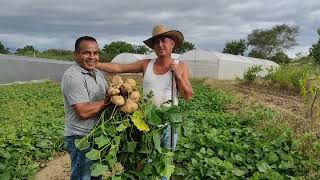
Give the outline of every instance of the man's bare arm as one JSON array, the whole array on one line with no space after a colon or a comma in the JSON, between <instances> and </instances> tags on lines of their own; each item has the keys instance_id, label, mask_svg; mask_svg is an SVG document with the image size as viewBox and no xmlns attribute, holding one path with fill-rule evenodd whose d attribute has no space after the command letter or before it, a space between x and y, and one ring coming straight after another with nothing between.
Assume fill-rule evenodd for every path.
<instances>
[{"instance_id":1,"label":"man's bare arm","mask_svg":"<svg viewBox=\"0 0 320 180\"><path fill-rule=\"evenodd\" d=\"M87 120L87 119L95 116L99 114L107 105L110 101L110 96L106 96L106 98L107 99L94 102L91 102L79 103L72 105L76 113L81 120Z\"/></svg>"},{"instance_id":2,"label":"man's bare arm","mask_svg":"<svg viewBox=\"0 0 320 180\"><path fill-rule=\"evenodd\" d=\"M147 60L139 60L133 63L127 64L109 63L97 63L96 68L100 70L104 71L108 73L143 73L144 69L144 64L145 64Z\"/></svg>"},{"instance_id":3,"label":"man's bare arm","mask_svg":"<svg viewBox=\"0 0 320 180\"><path fill-rule=\"evenodd\" d=\"M182 97L186 100L190 100L192 99L193 91L192 86L189 80L189 72L187 64L183 63L181 64L182 72L183 70L182 76L177 76L175 77L177 82L178 90Z\"/></svg>"}]
</instances>

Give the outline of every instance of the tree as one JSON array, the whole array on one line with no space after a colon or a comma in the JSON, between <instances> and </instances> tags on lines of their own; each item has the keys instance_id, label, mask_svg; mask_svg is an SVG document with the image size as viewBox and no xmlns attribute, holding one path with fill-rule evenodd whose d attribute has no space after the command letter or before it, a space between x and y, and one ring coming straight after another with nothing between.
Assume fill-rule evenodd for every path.
<instances>
[{"instance_id":1,"label":"tree","mask_svg":"<svg viewBox=\"0 0 320 180\"><path fill-rule=\"evenodd\" d=\"M28 45L23 48L22 49L20 48L17 49L15 54L19 55L28 56L33 56L36 54L34 53L39 53L39 51L35 49L32 45Z\"/></svg>"},{"instance_id":2,"label":"tree","mask_svg":"<svg viewBox=\"0 0 320 180\"><path fill-rule=\"evenodd\" d=\"M73 51L69 50L57 49L49 49L44 51L37 55L39 56L37 57L52 59L71 60L73 59Z\"/></svg>"},{"instance_id":3,"label":"tree","mask_svg":"<svg viewBox=\"0 0 320 180\"><path fill-rule=\"evenodd\" d=\"M184 41L181 47L180 47L173 51L175 52L172 53L176 53L181 54L191 50L195 49L195 45L189 42L185 41Z\"/></svg>"},{"instance_id":4,"label":"tree","mask_svg":"<svg viewBox=\"0 0 320 180\"><path fill-rule=\"evenodd\" d=\"M227 53L237 55L242 55L243 57L245 50L246 52L247 46L247 44L244 39L240 39L239 41L234 41L228 42L226 43L224 48L222 52L225 53Z\"/></svg>"},{"instance_id":5,"label":"tree","mask_svg":"<svg viewBox=\"0 0 320 180\"><path fill-rule=\"evenodd\" d=\"M282 52L286 49L289 49L296 45L297 45L296 40L296 36L298 35L299 31L299 27L297 26L291 26L284 24L280 25L276 25L270 29L256 29L251 32L252 33L248 35L247 40L248 44L251 48L251 52L248 54L258 54L261 56L260 58L270 59L273 56L278 52Z\"/></svg>"},{"instance_id":6,"label":"tree","mask_svg":"<svg viewBox=\"0 0 320 180\"><path fill-rule=\"evenodd\" d=\"M283 52L277 52L273 57L272 55L271 60L277 63L288 63L290 62L290 58Z\"/></svg>"},{"instance_id":7,"label":"tree","mask_svg":"<svg viewBox=\"0 0 320 180\"><path fill-rule=\"evenodd\" d=\"M309 55L314 59L316 63L320 64L320 38L319 39L317 43L312 45L312 46L309 50L310 54ZM320 36L320 28L318 28L317 32L319 36Z\"/></svg>"},{"instance_id":8,"label":"tree","mask_svg":"<svg viewBox=\"0 0 320 180\"><path fill-rule=\"evenodd\" d=\"M134 53L141 54L146 54L151 52L151 51L147 46L143 45L134 45Z\"/></svg>"},{"instance_id":9,"label":"tree","mask_svg":"<svg viewBox=\"0 0 320 180\"><path fill-rule=\"evenodd\" d=\"M127 52L128 53L134 53L134 49L135 50L133 45L129 43L121 41L115 41L117 42L112 42L108 45L105 45L103 49L102 49L100 54L102 57L103 59L105 56L106 60L106 61L110 61L116 56L121 53Z\"/></svg>"},{"instance_id":10,"label":"tree","mask_svg":"<svg viewBox=\"0 0 320 180\"><path fill-rule=\"evenodd\" d=\"M9 49L5 47L2 43L1 41L0 44L0 54L9 54Z\"/></svg>"}]
</instances>

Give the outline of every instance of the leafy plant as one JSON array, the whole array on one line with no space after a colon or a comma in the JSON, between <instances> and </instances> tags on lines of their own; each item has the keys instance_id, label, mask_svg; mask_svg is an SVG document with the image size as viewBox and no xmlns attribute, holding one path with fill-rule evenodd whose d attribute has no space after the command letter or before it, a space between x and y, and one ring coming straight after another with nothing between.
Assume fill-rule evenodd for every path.
<instances>
[{"instance_id":1,"label":"leafy plant","mask_svg":"<svg viewBox=\"0 0 320 180\"><path fill-rule=\"evenodd\" d=\"M254 65L254 66L249 67L245 72L243 76L244 80L248 82L252 82L257 78L257 74L262 71L262 66L260 65L256 66L258 65Z\"/></svg>"},{"instance_id":2,"label":"leafy plant","mask_svg":"<svg viewBox=\"0 0 320 180\"><path fill-rule=\"evenodd\" d=\"M91 150L85 156L95 162L92 166L93 175L98 176L104 174L108 177L116 178L119 177L131 179L148 179L154 177L160 178L162 176L169 178L174 171L174 166L172 160L173 154L170 150L161 148L160 143L162 132L168 123L176 127L181 123L181 117L179 114L179 107L175 107L165 108L167 107L157 108L149 102L144 102L140 104L140 109L131 115L126 114L120 111L118 107L114 105L109 105L107 109L102 113L99 123L90 134L81 139L77 140L76 145L80 150L90 146Z\"/></svg>"}]
</instances>

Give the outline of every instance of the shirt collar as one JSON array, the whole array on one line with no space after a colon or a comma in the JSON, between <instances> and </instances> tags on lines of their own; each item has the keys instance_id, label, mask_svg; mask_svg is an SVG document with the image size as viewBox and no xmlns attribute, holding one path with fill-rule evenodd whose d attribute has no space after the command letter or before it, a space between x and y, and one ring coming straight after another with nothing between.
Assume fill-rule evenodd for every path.
<instances>
[{"instance_id":1,"label":"shirt collar","mask_svg":"<svg viewBox=\"0 0 320 180\"><path fill-rule=\"evenodd\" d=\"M97 73L97 70L95 69L92 70L94 71L89 71L83 68L77 63L75 63L75 65L76 69L80 71L81 73L86 74L90 74L91 76L92 73L95 74Z\"/></svg>"}]
</instances>

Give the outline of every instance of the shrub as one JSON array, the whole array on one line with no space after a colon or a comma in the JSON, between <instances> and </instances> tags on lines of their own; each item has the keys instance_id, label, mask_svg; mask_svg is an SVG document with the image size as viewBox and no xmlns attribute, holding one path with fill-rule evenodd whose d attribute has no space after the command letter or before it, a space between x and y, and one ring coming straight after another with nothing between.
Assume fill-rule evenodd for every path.
<instances>
[{"instance_id":1,"label":"shrub","mask_svg":"<svg viewBox=\"0 0 320 180\"><path fill-rule=\"evenodd\" d=\"M256 66L258 65L254 65L254 66L249 67L245 72L243 76L244 80L248 82L252 82L257 78L257 74L262 71L262 66L260 65Z\"/></svg>"}]
</instances>

